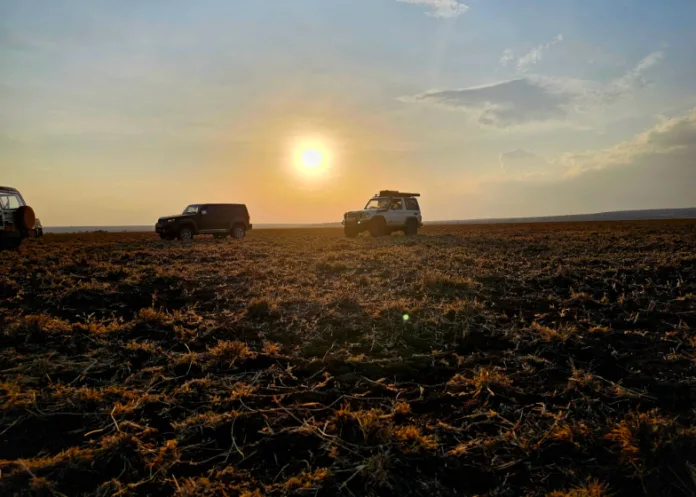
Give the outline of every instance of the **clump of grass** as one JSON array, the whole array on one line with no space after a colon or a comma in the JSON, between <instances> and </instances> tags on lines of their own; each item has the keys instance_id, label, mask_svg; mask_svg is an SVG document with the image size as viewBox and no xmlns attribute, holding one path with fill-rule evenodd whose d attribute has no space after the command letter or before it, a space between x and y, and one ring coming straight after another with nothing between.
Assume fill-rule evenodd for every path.
<instances>
[{"instance_id":1,"label":"clump of grass","mask_svg":"<svg viewBox=\"0 0 696 497\"><path fill-rule=\"evenodd\" d=\"M396 417L403 417L408 416L411 412L411 407L409 403L401 401L396 402L393 408L393 415Z\"/></svg>"},{"instance_id":2,"label":"clump of grass","mask_svg":"<svg viewBox=\"0 0 696 497\"><path fill-rule=\"evenodd\" d=\"M155 456L148 464L151 470L160 471L167 471L179 462L181 455L181 451L178 446L178 442L174 438L166 441L164 445L160 447Z\"/></svg>"},{"instance_id":3,"label":"clump of grass","mask_svg":"<svg viewBox=\"0 0 696 497\"><path fill-rule=\"evenodd\" d=\"M547 342L556 341L565 342L571 338L578 335L578 328L571 324L560 324L557 328L553 328L534 322L533 322L527 330Z\"/></svg>"},{"instance_id":4,"label":"clump of grass","mask_svg":"<svg viewBox=\"0 0 696 497\"><path fill-rule=\"evenodd\" d=\"M413 425L396 427L393 431L393 437L395 439L403 444L402 449L404 453L414 453L436 449L438 445L433 435L423 435L418 427Z\"/></svg>"},{"instance_id":5,"label":"clump of grass","mask_svg":"<svg viewBox=\"0 0 696 497\"><path fill-rule=\"evenodd\" d=\"M421 284L424 289L431 291L444 291L467 290L471 289L476 285L473 279L469 277L464 277L454 274L448 274L438 270L427 269L421 277Z\"/></svg>"},{"instance_id":6,"label":"clump of grass","mask_svg":"<svg viewBox=\"0 0 696 497\"><path fill-rule=\"evenodd\" d=\"M493 388L498 389L508 387L512 385L512 380L505 374L501 368L495 367L490 368L480 367L474 372L473 377L466 377L459 373L455 374L448 382L448 387L454 390L471 390L473 387L473 394L475 397L480 396L485 391L494 396Z\"/></svg>"},{"instance_id":7,"label":"clump of grass","mask_svg":"<svg viewBox=\"0 0 696 497\"><path fill-rule=\"evenodd\" d=\"M571 288L570 292L570 296L572 300L577 300L583 302L584 302L592 300L592 296L588 293L584 292L577 292L575 291Z\"/></svg>"},{"instance_id":8,"label":"clump of grass","mask_svg":"<svg viewBox=\"0 0 696 497\"><path fill-rule=\"evenodd\" d=\"M380 410L376 409L363 410L353 411L347 403L346 405L337 411L335 416L337 425L341 431L346 430L353 430L357 428L365 441L383 442L388 440L392 428L391 419L391 415L387 414Z\"/></svg>"},{"instance_id":9,"label":"clump of grass","mask_svg":"<svg viewBox=\"0 0 696 497\"><path fill-rule=\"evenodd\" d=\"M172 423L172 427L176 430L183 430L194 427L215 428L229 422L240 415L235 411L221 413L211 412L201 413L193 415L179 422Z\"/></svg>"},{"instance_id":10,"label":"clump of grass","mask_svg":"<svg viewBox=\"0 0 696 497\"><path fill-rule=\"evenodd\" d=\"M262 350L266 354L272 357L277 357L280 353L281 348L280 344L273 342L263 342Z\"/></svg>"},{"instance_id":11,"label":"clump of grass","mask_svg":"<svg viewBox=\"0 0 696 497\"><path fill-rule=\"evenodd\" d=\"M151 307L146 308L142 308L138 313L138 318L143 322L151 325L164 326L169 326L173 324L174 320L171 315L164 311L155 309Z\"/></svg>"},{"instance_id":12,"label":"clump of grass","mask_svg":"<svg viewBox=\"0 0 696 497\"><path fill-rule=\"evenodd\" d=\"M624 419L614 424L605 436L607 440L614 442L620 449L624 457L629 461L633 461L639 456L646 457L667 443L673 440L679 430L674 419L667 418L659 414L659 410L655 409L648 412L628 414Z\"/></svg>"},{"instance_id":13,"label":"clump of grass","mask_svg":"<svg viewBox=\"0 0 696 497\"><path fill-rule=\"evenodd\" d=\"M303 472L299 475L292 477L285 482L285 488L290 491L302 489L311 489L316 488L328 478L330 474L329 470L325 468L319 468L314 471L308 472Z\"/></svg>"},{"instance_id":14,"label":"clump of grass","mask_svg":"<svg viewBox=\"0 0 696 497\"><path fill-rule=\"evenodd\" d=\"M590 391L594 393L599 393L602 389L602 383L592 374L576 367L572 365L572 374L568 381L567 390L572 391L577 390Z\"/></svg>"},{"instance_id":15,"label":"clump of grass","mask_svg":"<svg viewBox=\"0 0 696 497\"><path fill-rule=\"evenodd\" d=\"M273 315L277 312L277 305L268 299L264 298L256 298L250 301L245 311L245 316L252 319L262 319L267 318Z\"/></svg>"},{"instance_id":16,"label":"clump of grass","mask_svg":"<svg viewBox=\"0 0 696 497\"><path fill-rule=\"evenodd\" d=\"M238 361L243 361L249 358L253 358L255 355L249 348L246 343L238 341L219 340L217 344L213 347L208 349L206 353L209 359L209 364L227 365L227 367L230 367Z\"/></svg>"},{"instance_id":17,"label":"clump of grass","mask_svg":"<svg viewBox=\"0 0 696 497\"><path fill-rule=\"evenodd\" d=\"M570 443L577 444L579 439L587 438L589 430L584 422L582 422L569 424L559 423L552 429L548 436L554 440Z\"/></svg>"},{"instance_id":18,"label":"clump of grass","mask_svg":"<svg viewBox=\"0 0 696 497\"><path fill-rule=\"evenodd\" d=\"M236 383L234 387L230 393L229 399L232 400L244 399L249 398L253 396L256 390L255 386L242 383Z\"/></svg>"},{"instance_id":19,"label":"clump of grass","mask_svg":"<svg viewBox=\"0 0 696 497\"><path fill-rule=\"evenodd\" d=\"M316 264L316 270L319 272L329 274L339 274L349 270L349 267L345 263L341 262L321 262Z\"/></svg>"},{"instance_id":20,"label":"clump of grass","mask_svg":"<svg viewBox=\"0 0 696 497\"><path fill-rule=\"evenodd\" d=\"M73 325L65 321L46 314L39 314L37 315L28 315L6 328L5 334L10 335L21 335L25 334L38 335L45 335L65 333L69 333L73 329Z\"/></svg>"},{"instance_id":21,"label":"clump of grass","mask_svg":"<svg viewBox=\"0 0 696 497\"><path fill-rule=\"evenodd\" d=\"M610 497L610 492L609 494L607 485L595 480L589 480L586 484L567 490L558 490L546 494L546 497Z\"/></svg>"}]
</instances>

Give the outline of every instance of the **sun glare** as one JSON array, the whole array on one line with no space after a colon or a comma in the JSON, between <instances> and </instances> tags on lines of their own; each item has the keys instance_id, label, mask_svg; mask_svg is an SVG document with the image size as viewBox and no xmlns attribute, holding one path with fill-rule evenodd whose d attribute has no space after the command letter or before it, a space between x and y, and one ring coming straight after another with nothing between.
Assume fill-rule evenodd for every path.
<instances>
[{"instance_id":1,"label":"sun glare","mask_svg":"<svg viewBox=\"0 0 696 497\"><path fill-rule=\"evenodd\" d=\"M311 148L302 151L301 156L301 162L304 167L310 169L315 169L322 165L324 158L322 152L317 149Z\"/></svg>"},{"instance_id":2,"label":"sun glare","mask_svg":"<svg viewBox=\"0 0 696 497\"><path fill-rule=\"evenodd\" d=\"M327 141L325 137L312 137L293 141L292 146L292 153L291 166L296 176L302 180L305 185L310 184L318 184L323 182L330 177L335 166L333 144Z\"/></svg>"}]
</instances>

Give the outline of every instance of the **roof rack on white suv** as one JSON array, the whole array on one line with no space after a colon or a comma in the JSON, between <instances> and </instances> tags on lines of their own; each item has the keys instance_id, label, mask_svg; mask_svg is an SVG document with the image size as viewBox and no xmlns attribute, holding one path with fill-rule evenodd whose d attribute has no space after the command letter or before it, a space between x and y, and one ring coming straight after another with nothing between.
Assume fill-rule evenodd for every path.
<instances>
[{"instance_id":1,"label":"roof rack on white suv","mask_svg":"<svg viewBox=\"0 0 696 497\"><path fill-rule=\"evenodd\" d=\"M374 196L377 197L420 197L420 193L408 193L396 191L388 190L382 190Z\"/></svg>"}]
</instances>

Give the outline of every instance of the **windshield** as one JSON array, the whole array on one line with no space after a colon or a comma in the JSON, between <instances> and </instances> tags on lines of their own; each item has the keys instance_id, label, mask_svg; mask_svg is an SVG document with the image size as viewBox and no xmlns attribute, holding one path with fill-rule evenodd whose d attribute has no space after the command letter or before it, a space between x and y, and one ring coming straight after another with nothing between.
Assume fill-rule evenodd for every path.
<instances>
[{"instance_id":1,"label":"windshield","mask_svg":"<svg viewBox=\"0 0 696 497\"><path fill-rule=\"evenodd\" d=\"M24 205L24 203L19 195L15 193L0 192L0 208L5 209L16 209Z\"/></svg>"},{"instance_id":2,"label":"windshield","mask_svg":"<svg viewBox=\"0 0 696 497\"><path fill-rule=\"evenodd\" d=\"M379 198L375 199L371 199L367 204L364 209L387 209L389 205L389 199L387 198Z\"/></svg>"},{"instance_id":3,"label":"windshield","mask_svg":"<svg viewBox=\"0 0 696 497\"><path fill-rule=\"evenodd\" d=\"M183 214L194 214L198 213L199 207L198 205L190 205L184 210Z\"/></svg>"}]
</instances>

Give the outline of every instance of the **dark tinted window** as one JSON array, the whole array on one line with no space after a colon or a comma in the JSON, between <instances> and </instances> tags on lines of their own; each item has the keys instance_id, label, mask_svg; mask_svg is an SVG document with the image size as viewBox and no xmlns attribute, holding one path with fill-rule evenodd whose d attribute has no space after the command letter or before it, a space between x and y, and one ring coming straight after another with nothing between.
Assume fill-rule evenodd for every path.
<instances>
[{"instance_id":1,"label":"dark tinted window","mask_svg":"<svg viewBox=\"0 0 696 497\"><path fill-rule=\"evenodd\" d=\"M406 209L409 210L419 210L419 205L416 199L412 197L408 197L405 199Z\"/></svg>"},{"instance_id":2,"label":"dark tinted window","mask_svg":"<svg viewBox=\"0 0 696 497\"><path fill-rule=\"evenodd\" d=\"M238 205L230 204L218 204L216 205L210 205L206 206L209 213L213 214L217 216L230 217L247 217L247 211L246 206L242 204Z\"/></svg>"}]
</instances>

